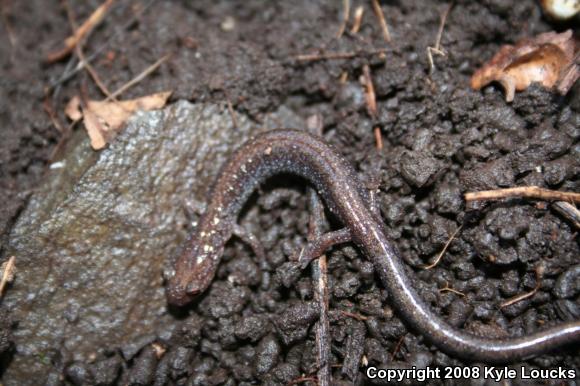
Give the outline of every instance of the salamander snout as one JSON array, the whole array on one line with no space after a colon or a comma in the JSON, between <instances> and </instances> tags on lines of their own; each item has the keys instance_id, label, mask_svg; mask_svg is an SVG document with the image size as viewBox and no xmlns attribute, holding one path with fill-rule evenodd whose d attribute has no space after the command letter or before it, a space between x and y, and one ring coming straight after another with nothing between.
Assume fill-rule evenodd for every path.
<instances>
[{"instance_id":1,"label":"salamander snout","mask_svg":"<svg viewBox=\"0 0 580 386\"><path fill-rule=\"evenodd\" d=\"M167 288L167 299L170 304L177 306L183 306L189 303L201 292L199 288L192 283L188 284L183 284L175 279L175 276L173 281L171 279Z\"/></svg>"}]
</instances>

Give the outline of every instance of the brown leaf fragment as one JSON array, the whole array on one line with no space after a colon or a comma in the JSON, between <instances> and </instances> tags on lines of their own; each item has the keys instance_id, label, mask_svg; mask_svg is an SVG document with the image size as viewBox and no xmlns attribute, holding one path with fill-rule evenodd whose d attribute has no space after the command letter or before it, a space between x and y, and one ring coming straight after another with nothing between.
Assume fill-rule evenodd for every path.
<instances>
[{"instance_id":1,"label":"brown leaf fragment","mask_svg":"<svg viewBox=\"0 0 580 386\"><path fill-rule=\"evenodd\" d=\"M108 130L114 131L118 130L135 111L140 110L147 111L162 108L165 104L171 92L162 92L131 100L115 102L113 101L88 101L87 108L103 121Z\"/></svg>"},{"instance_id":2,"label":"brown leaf fragment","mask_svg":"<svg viewBox=\"0 0 580 386\"><path fill-rule=\"evenodd\" d=\"M83 115L83 114L81 110L80 99L78 95L76 95L68 102L65 108L65 115L74 122L78 121L78 120L82 119Z\"/></svg>"},{"instance_id":3,"label":"brown leaf fragment","mask_svg":"<svg viewBox=\"0 0 580 386\"><path fill-rule=\"evenodd\" d=\"M168 91L154 94L136 99L124 101L97 101L91 100L86 103L86 107L82 109L82 116L84 119L84 124L91 141L91 146L96 150L100 150L113 140L126 122L135 112L139 110L148 111L163 108L172 92ZM80 112L79 108L80 100L75 96L67 105L65 112L70 119L75 120L81 119L78 115Z\"/></svg>"},{"instance_id":4,"label":"brown leaf fragment","mask_svg":"<svg viewBox=\"0 0 580 386\"><path fill-rule=\"evenodd\" d=\"M90 139L91 143L91 147L95 150L99 150L105 147L109 141L106 137L108 130L102 125L98 117L89 109L84 111L84 124Z\"/></svg>"},{"instance_id":5,"label":"brown leaf fragment","mask_svg":"<svg viewBox=\"0 0 580 386\"><path fill-rule=\"evenodd\" d=\"M520 91L525 89L533 83L539 83L546 88L550 89L555 87L558 92L565 94L572 86L579 76L578 65L575 61L575 44L572 29L562 33L550 32L541 34L533 38L522 39L514 45L504 45L492 59L474 73L471 79L471 88L478 90L491 82L495 81L501 84L505 90L507 103L512 101L516 90Z\"/></svg>"}]
</instances>

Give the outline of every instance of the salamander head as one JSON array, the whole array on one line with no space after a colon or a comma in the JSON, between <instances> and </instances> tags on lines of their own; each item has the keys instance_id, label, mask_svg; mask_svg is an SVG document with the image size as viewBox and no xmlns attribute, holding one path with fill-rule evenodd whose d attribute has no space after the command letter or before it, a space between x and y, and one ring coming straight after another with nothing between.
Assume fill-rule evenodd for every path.
<instances>
[{"instance_id":1,"label":"salamander head","mask_svg":"<svg viewBox=\"0 0 580 386\"><path fill-rule=\"evenodd\" d=\"M167 299L170 304L177 306L184 306L191 302L201 291L200 289L191 287L187 282L183 282L181 278L178 277L178 275L174 275L170 280L168 286L166 290Z\"/></svg>"},{"instance_id":2,"label":"salamander head","mask_svg":"<svg viewBox=\"0 0 580 386\"><path fill-rule=\"evenodd\" d=\"M166 293L168 302L173 305L180 306L184 306L193 300L196 296L204 291L208 287L212 280L214 275L210 259L199 260L194 257L196 255L190 250L186 250L181 257L177 260L174 271L169 278Z\"/></svg>"}]
</instances>

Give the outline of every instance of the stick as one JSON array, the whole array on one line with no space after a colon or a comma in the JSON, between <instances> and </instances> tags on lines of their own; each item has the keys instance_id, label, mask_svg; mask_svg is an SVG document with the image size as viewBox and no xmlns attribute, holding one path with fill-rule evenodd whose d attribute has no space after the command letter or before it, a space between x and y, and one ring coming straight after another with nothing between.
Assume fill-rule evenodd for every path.
<instances>
[{"instance_id":1,"label":"stick","mask_svg":"<svg viewBox=\"0 0 580 386\"><path fill-rule=\"evenodd\" d=\"M340 314L344 315L344 316L352 318L361 321L365 321L369 319L365 316L360 314L354 313L348 311L340 310Z\"/></svg>"},{"instance_id":2,"label":"stick","mask_svg":"<svg viewBox=\"0 0 580 386\"><path fill-rule=\"evenodd\" d=\"M530 291L526 293L515 296L500 304L500 309L516 303L525 299L532 297L538 291L541 286L541 281L545 268L543 264L539 264L535 269L536 283L535 288Z\"/></svg>"},{"instance_id":3,"label":"stick","mask_svg":"<svg viewBox=\"0 0 580 386\"><path fill-rule=\"evenodd\" d=\"M534 186L527 186L523 187L518 187L503 189L464 193L466 202L488 200L495 200L507 198L528 198L539 199L549 201L553 201L580 202L580 193L555 191L541 188Z\"/></svg>"},{"instance_id":4,"label":"stick","mask_svg":"<svg viewBox=\"0 0 580 386\"><path fill-rule=\"evenodd\" d=\"M552 207L559 213L573 223L576 227L580 229L580 211L573 205L567 202L559 201L552 204Z\"/></svg>"},{"instance_id":5,"label":"stick","mask_svg":"<svg viewBox=\"0 0 580 386\"><path fill-rule=\"evenodd\" d=\"M133 86L141 81L153 72L172 55L170 54L166 54L144 70L139 74L128 82L126 83L110 95L106 100L107 101L111 100L115 98Z\"/></svg>"},{"instance_id":6,"label":"stick","mask_svg":"<svg viewBox=\"0 0 580 386\"><path fill-rule=\"evenodd\" d=\"M58 51L49 54L47 60L50 63L60 60L69 55L84 37L88 37L93 30L95 26L101 22L106 14L108 9L113 5L114 0L105 0L105 2L95 10L83 24L78 28L73 28L73 35L64 40L65 47ZM64 5L68 8L68 4Z\"/></svg>"},{"instance_id":7,"label":"stick","mask_svg":"<svg viewBox=\"0 0 580 386\"><path fill-rule=\"evenodd\" d=\"M12 50L16 47L17 43L17 40L14 33L11 23L9 22L8 13L6 10L6 2L3 0L1 1L0 2L0 14L7 33L9 42Z\"/></svg>"},{"instance_id":8,"label":"stick","mask_svg":"<svg viewBox=\"0 0 580 386\"><path fill-rule=\"evenodd\" d=\"M374 133L376 145L376 149L378 150L382 150L383 148L383 143L382 138L381 131L379 126L375 126L374 129Z\"/></svg>"},{"instance_id":9,"label":"stick","mask_svg":"<svg viewBox=\"0 0 580 386\"><path fill-rule=\"evenodd\" d=\"M101 91L105 95L110 99L115 100L115 98L111 97L110 91L107 88L102 82L100 78L92 66L87 62L82 49L82 40L77 40L73 46L71 46L71 50L74 48L79 61L85 63L85 68ZM70 25L73 31L77 31L76 23L74 15L72 9L69 5L67 0L63 0L63 4L66 10ZM106 0L111 2L114 0Z\"/></svg>"},{"instance_id":10,"label":"stick","mask_svg":"<svg viewBox=\"0 0 580 386\"><path fill-rule=\"evenodd\" d=\"M439 262L445 253L449 246L463 226L463 224L456 229L444 246L444 247L439 254L433 263L430 264L421 268L425 269L430 269L436 266Z\"/></svg>"},{"instance_id":11,"label":"stick","mask_svg":"<svg viewBox=\"0 0 580 386\"><path fill-rule=\"evenodd\" d=\"M11 256L7 261L3 263L1 268L2 270L2 276L0 280L0 296L3 295L6 284L13 281L15 272L15 256Z\"/></svg>"},{"instance_id":12,"label":"stick","mask_svg":"<svg viewBox=\"0 0 580 386\"><path fill-rule=\"evenodd\" d=\"M350 59L355 57L369 55L378 55L386 53L389 50L383 49L378 49L369 51L349 52L334 52L323 54L304 54L298 55L293 58L294 59L301 62L316 61L325 60L346 59Z\"/></svg>"},{"instance_id":13,"label":"stick","mask_svg":"<svg viewBox=\"0 0 580 386\"><path fill-rule=\"evenodd\" d=\"M368 64L364 64L363 67L363 85L365 88L365 99L369 115L374 118L377 116L377 111L376 96L370 72L370 68Z\"/></svg>"},{"instance_id":14,"label":"stick","mask_svg":"<svg viewBox=\"0 0 580 386\"><path fill-rule=\"evenodd\" d=\"M454 4L452 1L448 6L441 16L441 19L436 40L435 46L427 46L427 54L430 66L429 75L433 75L432 74L435 68L434 64L433 55L434 53L442 56L446 56L445 51L441 47L441 41L444 27L449 13Z\"/></svg>"},{"instance_id":15,"label":"stick","mask_svg":"<svg viewBox=\"0 0 580 386\"><path fill-rule=\"evenodd\" d=\"M384 40L388 43L392 42L391 41L391 38L387 23L385 19L384 14L378 0L372 0L372 4L375 14L376 14L380 24Z\"/></svg>"},{"instance_id":16,"label":"stick","mask_svg":"<svg viewBox=\"0 0 580 386\"><path fill-rule=\"evenodd\" d=\"M373 119L377 117L377 110L376 95L373 84L369 65L365 64L363 67L363 73L362 82L365 89L365 99L368 113ZM376 147L379 151L383 149L383 144L381 134L380 127L377 126L373 128L374 132Z\"/></svg>"},{"instance_id":17,"label":"stick","mask_svg":"<svg viewBox=\"0 0 580 386\"><path fill-rule=\"evenodd\" d=\"M153 4L155 0L149 0L141 9L137 11L133 17L125 23L122 27L117 29L111 36L107 38L105 42L100 46L91 54L86 58L86 63L92 62L108 45L115 37L120 36L124 33L126 29L134 23L137 19L140 16ZM72 62L70 67L68 65L61 77L49 85L49 90L53 90L52 89L67 81L84 68L85 62L79 60L79 61L71 71Z\"/></svg>"},{"instance_id":18,"label":"stick","mask_svg":"<svg viewBox=\"0 0 580 386\"><path fill-rule=\"evenodd\" d=\"M442 292L446 292L446 291L454 293L463 297L465 297L465 294L461 292L450 287L449 288L448 282L446 282L445 287L442 288L437 291Z\"/></svg>"},{"instance_id":19,"label":"stick","mask_svg":"<svg viewBox=\"0 0 580 386\"><path fill-rule=\"evenodd\" d=\"M340 27L336 37L337 39L342 37L349 19L350 9L350 0L343 0L343 20Z\"/></svg>"},{"instance_id":20,"label":"stick","mask_svg":"<svg viewBox=\"0 0 580 386\"><path fill-rule=\"evenodd\" d=\"M406 334L404 334L398 341L395 347L391 356L391 362L393 362L406 336Z\"/></svg>"},{"instance_id":21,"label":"stick","mask_svg":"<svg viewBox=\"0 0 580 386\"><path fill-rule=\"evenodd\" d=\"M232 105L231 101L228 96L226 99L227 105L228 110L231 117L233 128L236 129L239 127L237 121L236 115Z\"/></svg>"},{"instance_id":22,"label":"stick","mask_svg":"<svg viewBox=\"0 0 580 386\"><path fill-rule=\"evenodd\" d=\"M355 11L354 14L354 20L353 25L350 31L351 34L357 34L360 29L362 22L362 18L364 13L364 9L362 6L358 6Z\"/></svg>"},{"instance_id":23,"label":"stick","mask_svg":"<svg viewBox=\"0 0 580 386\"><path fill-rule=\"evenodd\" d=\"M318 370L317 375L319 386L330 386L332 381L330 366L330 331L328 315L329 307L329 297L327 267L327 260L325 255L321 255L312 266L312 273L314 284L314 298L319 303L320 314L318 322L316 324L316 342L318 354ZM309 239L317 238L322 233L321 226L321 221L324 214L324 210L314 189L309 189L311 212L311 217L309 227Z\"/></svg>"}]
</instances>

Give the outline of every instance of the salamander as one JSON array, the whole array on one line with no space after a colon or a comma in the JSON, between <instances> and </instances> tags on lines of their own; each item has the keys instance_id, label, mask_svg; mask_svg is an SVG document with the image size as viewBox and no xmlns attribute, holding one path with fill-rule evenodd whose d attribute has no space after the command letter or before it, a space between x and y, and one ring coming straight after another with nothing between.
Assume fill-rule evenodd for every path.
<instances>
[{"instance_id":1,"label":"salamander","mask_svg":"<svg viewBox=\"0 0 580 386\"><path fill-rule=\"evenodd\" d=\"M328 208L346 228L347 232L340 232L343 242L346 235L371 260L382 283L389 292L389 299L409 328L422 335L444 352L464 360L482 361L488 363L507 363L532 357L580 340L580 321L568 322L520 337L494 339L477 336L453 327L432 311L413 288L399 253L393 243L387 236L385 225L377 212L369 209L369 193L360 181L351 165L335 150L321 138L298 130L273 130L257 136L239 148L222 168L212 189L208 207L176 262L173 274L169 279L167 290L168 301L176 306L185 305L209 286L213 279L226 243L231 236L242 206L260 183L270 176L281 173L295 174L304 178L311 183Z\"/></svg>"}]
</instances>

